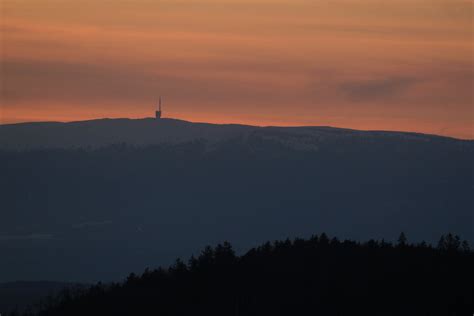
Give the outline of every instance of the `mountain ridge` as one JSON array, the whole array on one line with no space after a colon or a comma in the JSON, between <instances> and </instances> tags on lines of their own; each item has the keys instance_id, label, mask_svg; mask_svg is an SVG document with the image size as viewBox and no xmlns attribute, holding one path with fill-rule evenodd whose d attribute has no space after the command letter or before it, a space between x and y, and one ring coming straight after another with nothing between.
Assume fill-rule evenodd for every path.
<instances>
[{"instance_id":1,"label":"mountain ridge","mask_svg":"<svg viewBox=\"0 0 474 316\"><path fill-rule=\"evenodd\" d=\"M141 146L165 143L179 143L201 139L214 143L227 139L258 133L265 135L272 133L285 133L292 136L306 136L305 142L316 142L324 137L346 136L367 137L400 137L421 140L429 140L452 141L473 144L474 140L462 139L446 136L413 132L377 130L360 130L327 126L258 126L239 124L218 124L202 122L193 122L177 119L165 118L158 120L151 118L136 119L122 118L113 119L104 118L100 119L68 122L28 122L0 125L0 149L23 149L75 147L100 147L120 143L124 143Z\"/></svg>"},{"instance_id":2,"label":"mountain ridge","mask_svg":"<svg viewBox=\"0 0 474 316\"><path fill-rule=\"evenodd\" d=\"M227 240L233 243L240 251L257 242L324 231L344 238L361 239L378 238L393 239L403 230L411 240L433 242L443 233L454 232L470 242L474 242L474 194L474 142L434 136L406 133L353 131L326 127L270 127L226 126L153 119L66 123L68 134L60 128L48 128L41 124L38 128L0 129L0 198L2 205L0 216L0 251L7 260L0 262L0 281L23 279L36 280L38 276L52 280L89 282L120 279L125 272L138 271L151 262L169 263L174 258L193 253L205 245ZM14 148L24 147L32 150L5 150L6 144ZM62 143L66 148L53 148Z\"/></svg>"}]
</instances>

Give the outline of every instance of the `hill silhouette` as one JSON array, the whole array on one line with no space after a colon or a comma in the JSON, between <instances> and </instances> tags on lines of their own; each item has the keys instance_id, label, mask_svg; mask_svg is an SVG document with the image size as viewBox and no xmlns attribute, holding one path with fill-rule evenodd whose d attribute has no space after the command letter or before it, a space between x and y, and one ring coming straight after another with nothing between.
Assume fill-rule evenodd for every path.
<instances>
[{"instance_id":1,"label":"hill silhouette","mask_svg":"<svg viewBox=\"0 0 474 316\"><path fill-rule=\"evenodd\" d=\"M343 238L362 240L371 238L393 240L403 230L415 241L435 242L440 234L450 230L474 242L474 197L472 193L474 172L474 142L421 134L393 132L368 132L322 127L273 127L263 128L247 126L200 124L180 121L143 119L139 120L103 120L69 123L37 123L0 126L0 254L0 281L43 280L90 283L99 280L107 281L118 280L131 271L139 271L150 262L171 263L174 258L197 252L206 245L229 239L240 254L257 242L296 236L310 236L313 231L325 231Z\"/></svg>"},{"instance_id":2,"label":"hill silhouette","mask_svg":"<svg viewBox=\"0 0 474 316\"><path fill-rule=\"evenodd\" d=\"M100 147L121 143L132 145L154 145L162 143L179 143L202 139L212 142L234 137L243 133L260 129L259 127L231 124L223 125L203 123L194 123L181 120L164 118L159 120L153 118L137 119L127 119L102 119L64 123L58 122L43 122L0 125L0 148L11 149L55 148Z\"/></svg>"},{"instance_id":3,"label":"hill silhouette","mask_svg":"<svg viewBox=\"0 0 474 316\"><path fill-rule=\"evenodd\" d=\"M309 238L268 242L240 256L236 255L231 245L225 242L213 248L207 246L198 257L191 257L187 263L179 259L169 268L147 269L142 275L130 274L123 283L98 284L86 290L65 291L54 300L50 300L41 306L37 315L47 316L60 315L302 315L470 315L474 309L474 253L470 251L467 243L450 234L442 237L436 249L423 242L416 245L410 244L403 233L396 244L373 240L363 243L328 237L325 233Z\"/></svg>"},{"instance_id":4,"label":"hill silhouette","mask_svg":"<svg viewBox=\"0 0 474 316\"><path fill-rule=\"evenodd\" d=\"M464 141L442 136L416 133L385 131L363 131L323 126L282 127L272 126L264 127L234 124L220 124L198 123L175 119L165 118L158 120L153 118L135 119L124 119L101 119L63 123L59 122L39 122L10 124L0 125L0 149L18 149L100 147L121 143L140 146L167 143L180 143L198 140L205 140L211 143L237 138L245 138L257 135L273 138L278 141L281 136L285 142L316 144L327 139L342 138L386 138L391 139L395 138L420 141L448 141L462 143L472 143L472 141Z\"/></svg>"}]
</instances>

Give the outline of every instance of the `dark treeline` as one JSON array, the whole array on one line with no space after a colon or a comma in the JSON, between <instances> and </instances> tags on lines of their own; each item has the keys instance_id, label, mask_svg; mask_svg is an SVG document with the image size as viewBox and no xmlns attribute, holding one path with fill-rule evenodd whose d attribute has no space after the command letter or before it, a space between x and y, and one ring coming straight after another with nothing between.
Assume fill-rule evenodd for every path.
<instances>
[{"instance_id":1,"label":"dark treeline","mask_svg":"<svg viewBox=\"0 0 474 316\"><path fill-rule=\"evenodd\" d=\"M141 275L130 274L124 282L105 285L100 283L85 290L65 291L56 298L45 301L36 314L41 316L58 315L405 315L471 315L474 310L474 255L467 242L461 242L460 238L451 234L441 237L437 248L425 243L409 244L403 232L396 244L372 240L364 243L328 237L325 233L310 238L270 242L250 250L242 256L237 256L229 243L225 242L214 247L206 247L198 257L191 257L187 263L179 259L168 269L147 270Z\"/></svg>"}]
</instances>

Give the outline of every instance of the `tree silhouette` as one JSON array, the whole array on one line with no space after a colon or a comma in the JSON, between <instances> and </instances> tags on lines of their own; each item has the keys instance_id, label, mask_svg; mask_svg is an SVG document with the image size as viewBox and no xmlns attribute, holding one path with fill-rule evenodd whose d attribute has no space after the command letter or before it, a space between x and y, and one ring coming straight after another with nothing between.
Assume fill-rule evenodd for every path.
<instances>
[{"instance_id":1,"label":"tree silhouette","mask_svg":"<svg viewBox=\"0 0 474 316\"><path fill-rule=\"evenodd\" d=\"M407 245L407 238L404 232L400 232L402 233L399 236L398 241L398 245L399 247L403 247Z\"/></svg>"},{"instance_id":2,"label":"tree silhouette","mask_svg":"<svg viewBox=\"0 0 474 316\"><path fill-rule=\"evenodd\" d=\"M467 240L464 240L462 243L461 248L462 246L462 250L466 253L469 253L470 252L470 248L469 244Z\"/></svg>"},{"instance_id":3,"label":"tree silhouette","mask_svg":"<svg viewBox=\"0 0 474 316\"><path fill-rule=\"evenodd\" d=\"M438 242L437 248L440 250L445 250L446 246L446 239L444 235L441 235L441 236Z\"/></svg>"},{"instance_id":4,"label":"tree silhouette","mask_svg":"<svg viewBox=\"0 0 474 316\"><path fill-rule=\"evenodd\" d=\"M461 246L461 242L460 237L449 232L446 236L442 235L438 243L438 249L445 251L457 251L459 250Z\"/></svg>"}]
</instances>

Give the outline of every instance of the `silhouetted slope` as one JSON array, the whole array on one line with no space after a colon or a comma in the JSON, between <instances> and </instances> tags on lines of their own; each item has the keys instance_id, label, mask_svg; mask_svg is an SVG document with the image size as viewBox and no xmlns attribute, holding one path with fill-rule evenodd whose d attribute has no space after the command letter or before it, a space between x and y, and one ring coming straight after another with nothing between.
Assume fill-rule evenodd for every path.
<instances>
[{"instance_id":1,"label":"silhouetted slope","mask_svg":"<svg viewBox=\"0 0 474 316\"><path fill-rule=\"evenodd\" d=\"M257 315L417 315L470 315L474 308L474 253L459 248L459 242L450 234L439 250L423 244L414 246L401 239L397 246L384 242L371 241L361 244L352 241L332 239L323 234L306 240L298 239L267 243L240 256L236 256L230 244L225 243L214 248L207 247L197 258L192 257L187 265L179 260L168 269L147 270L140 276L131 274L124 283L92 286L89 290L66 294L44 309L40 315Z\"/></svg>"},{"instance_id":2,"label":"silhouetted slope","mask_svg":"<svg viewBox=\"0 0 474 316\"><path fill-rule=\"evenodd\" d=\"M158 120L150 118L144 119L103 119L65 123L53 122L25 123L0 125L0 149L66 148L83 147L98 147L121 143L126 143L130 145L150 145L162 143L177 143L190 141L198 139L205 139L209 141L215 141L233 137L244 132L257 129L257 127L229 124L231 125L222 125L202 123L194 123L173 119L162 119Z\"/></svg>"},{"instance_id":3,"label":"silhouetted slope","mask_svg":"<svg viewBox=\"0 0 474 316\"><path fill-rule=\"evenodd\" d=\"M391 139L395 138L423 142L432 141L467 142L451 138L432 135L401 132L363 131L326 127L262 127L232 124L220 124L198 123L166 118L158 120L151 118L143 119L102 119L64 123L54 122L21 123L15 124L0 125L0 149L18 149L100 147L121 143L140 146L167 143L180 143L198 140L204 140L211 143L237 138L245 138L256 135L289 144L301 145L300 149L315 149L318 143L326 140L359 138L376 139Z\"/></svg>"},{"instance_id":4,"label":"silhouetted slope","mask_svg":"<svg viewBox=\"0 0 474 316\"><path fill-rule=\"evenodd\" d=\"M103 120L62 124L59 130L50 130L41 124L0 126L0 148L4 140L30 149L14 151L0 149L0 254L0 281L49 279L50 280L90 282L98 280L116 280L129 271L139 271L150 262L170 263L176 257L195 252L205 245L228 239L242 252L255 243L270 239L309 235L316 230L354 239L383 238L394 239L401 230L413 240L425 239L432 242L443 232L453 231L472 242L474 238L474 142L420 134L385 132L365 132L324 127L266 128L189 123L180 121L143 119L139 120ZM189 137L189 141L150 143L172 137L175 133ZM91 141L91 147L80 147L84 139ZM31 138L36 147L19 140ZM56 147L60 139L71 146ZM105 139L121 142L105 146ZM151 138L139 145L142 136ZM134 141L124 144L127 135ZM45 146L49 140L56 148ZM73 141L72 133L82 140Z\"/></svg>"}]
</instances>

